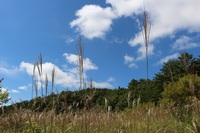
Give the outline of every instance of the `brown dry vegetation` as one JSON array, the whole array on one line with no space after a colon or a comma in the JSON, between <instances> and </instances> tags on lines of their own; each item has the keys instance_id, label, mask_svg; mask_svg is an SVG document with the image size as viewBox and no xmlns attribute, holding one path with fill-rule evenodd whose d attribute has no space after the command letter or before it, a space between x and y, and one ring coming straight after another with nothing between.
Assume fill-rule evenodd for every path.
<instances>
[{"instance_id":1,"label":"brown dry vegetation","mask_svg":"<svg viewBox=\"0 0 200 133\"><path fill-rule=\"evenodd\" d=\"M146 127L147 116L150 112L149 125L150 123L149 132L154 133L172 132L175 133L185 132L190 133L194 133L199 131L199 122L200 118L199 111L200 104L196 102L194 108L196 109L193 113L193 119L191 124L178 121L173 115L173 111L162 106L154 108L152 105L149 111L147 105L140 105L131 109L127 109L121 112L104 111L101 109L85 109L81 111L77 112L71 112L60 114L56 114L53 109L50 111L36 112L29 110L25 110L15 107L15 111L5 116L1 116L0 121L0 131L3 133L11 133L15 132L26 133L68 133L66 132L73 133L119 133L142 133L147 132L147 125Z\"/></svg>"}]
</instances>

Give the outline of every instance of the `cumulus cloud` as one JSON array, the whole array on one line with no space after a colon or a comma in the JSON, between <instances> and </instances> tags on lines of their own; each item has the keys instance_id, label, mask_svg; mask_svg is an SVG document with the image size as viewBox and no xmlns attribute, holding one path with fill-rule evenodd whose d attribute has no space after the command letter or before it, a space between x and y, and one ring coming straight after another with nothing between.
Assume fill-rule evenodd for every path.
<instances>
[{"instance_id":1,"label":"cumulus cloud","mask_svg":"<svg viewBox=\"0 0 200 133\"><path fill-rule=\"evenodd\" d=\"M126 54L124 57L124 64L128 64L129 68L137 68L138 67L135 62L135 58Z\"/></svg>"},{"instance_id":2,"label":"cumulus cloud","mask_svg":"<svg viewBox=\"0 0 200 133\"><path fill-rule=\"evenodd\" d=\"M83 58L83 66L84 70L96 70L99 68L94 64L93 64L91 60L89 58L85 58L84 60ZM78 65L78 61L77 58L78 60L78 55L65 53L63 55L66 59L68 63L72 64L77 66Z\"/></svg>"},{"instance_id":3,"label":"cumulus cloud","mask_svg":"<svg viewBox=\"0 0 200 133\"><path fill-rule=\"evenodd\" d=\"M65 57L65 58L67 62L67 65L73 65L70 67L65 67L65 69L64 70L60 68L54 64L50 62L43 63L43 71L42 80L45 81L45 77L47 73L47 75L49 80L49 82L51 82L52 76L52 69L55 68L55 84L62 86L66 88L79 88L79 76L77 68L77 58L78 56L74 54L70 54L66 53L62 55ZM91 60L89 58L85 58L84 61L84 66L85 72L84 74L87 81L87 78L86 71L91 70L96 70L99 68L94 64L93 64ZM33 66L35 66L31 63L23 62L21 62L20 67L20 69L24 71L30 75L31 77L33 74ZM94 86L100 88L113 88L113 87L108 81L104 82L95 82L94 80ZM21 86L20 89L24 89L27 87L25 86Z\"/></svg>"},{"instance_id":4,"label":"cumulus cloud","mask_svg":"<svg viewBox=\"0 0 200 133\"><path fill-rule=\"evenodd\" d=\"M55 79L55 84L62 85L60 86L67 87L77 87L79 82L78 78L76 74L76 72L70 71L71 72L66 72L62 70L57 66L52 63L49 62L43 63L43 73L42 80L45 81L45 76L47 73L48 80L49 78L51 82L52 76L52 71L54 67L55 70L55 74L56 72ZM33 69L34 65L30 63L24 62L23 61L20 65L20 68L25 71L31 76L33 75Z\"/></svg>"},{"instance_id":5,"label":"cumulus cloud","mask_svg":"<svg viewBox=\"0 0 200 133\"><path fill-rule=\"evenodd\" d=\"M149 55L153 55L154 48L153 41L160 38L168 36L173 36L178 32L176 31L185 30L190 33L195 32L200 32L200 17L195 16L200 10L200 0L175 0L177 1L171 0L164 1L156 0L151 0L149 1L145 1L146 9L150 16L151 23L151 27L150 42L153 43L149 47ZM103 38L107 32L111 29L112 21L115 19L122 17L129 17L141 15L142 11L144 7L142 0L105 0L109 7L103 8L97 5L87 5L82 8L76 12L77 19L74 20L70 23L71 27L77 27L79 32L87 38L92 39L96 37L99 38ZM145 58L145 48L143 45L143 36L141 32L137 32L129 41L130 46L134 47L138 46L138 56L136 60L140 60ZM191 47L195 47L197 45L193 42ZM188 47L182 46L183 50Z\"/></svg>"},{"instance_id":6,"label":"cumulus cloud","mask_svg":"<svg viewBox=\"0 0 200 133\"><path fill-rule=\"evenodd\" d=\"M197 43L193 42L193 38L191 38L187 36L184 35L182 36L176 40L174 44L172 45L172 49L175 50L184 50L192 48L199 47L200 45Z\"/></svg>"},{"instance_id":7,"label":"cumulus cloud","mask_svg":"<svg viewBox=\"0 0 200 133\"><path fill-rule=\"evenodd\" d=\"M161 38L167 36L171 36L175 34L177 30L186 30L190 32L199 32L200 30L200 18L193 15L200 11L200 1L196 0L189 0L191 1L185 0L179 0L173 1L175 0L162 1L156 0L152 0L150 1L146 1L146 5L148 12L150 15L152 23L151 29L152 29L150 36L150 41L154 41L156 39ZM128 43L132 46L142 45L143 41L143 37L141 32L138 32ZM195 45L197 44L193 44L191 45Z\"/></svg>"},{"instance_id":8,"label":"cumulus cloud","mask_svg":"<svg viewBox=\"0 0 200 133\"><path fill-rule=\"evenodd\" d=\"M144 44L141 44L139 48L138 49L138 55L136 59L136 61L144 59L146 56L146 48ZM153 55L154 45L150 44L148 46L148 55Z\"/></svg>"},{"instance_id":9,"label":"cumulus cloud","mask_svg":"<svg viewBox=\"0 0 200 133\"><path fill-rule=\"evenodd\" d=\"M134 61L134 57L133 57L126 55L124 57L124 62L125 64L130 63Z\"/></svg>"},{"instance_id":10,"label":"cumulus cloud","mask_svg":"<svg viewBox=\"0 0 200 133\"><path fill-rule=\"evenodd\" d=\"M178 58L180 54L178 53L174 53L174 54L167 56L159 61L159 62L156 63L159 65L161 65L169 61L169 60L176 59Z\"/></svg>"},{"instance_id":11,"label":"cumulus cloud","mask_svg":"<svg viewBox=\"0 0 200 133\"><path fill-rule=\"evenodd\" d=\"M143 7L143 1L139 0L106 0L107 5L108 4L111 4L113 12L115 12L118 16L119 17L124 16L128 17L126 16L132 16L134 12L136 14L137 14L141 11L141 7Z\"/></svg>"},{"instance_id":12,"label":"cumulus cloud","mask_svg":"<svg viewBox=\"0 0 200 133\"><path fill-rule=\"evenodd\" d=\"M99 38L104 38L106 32L107 32L111 29L112 19L116 18L116 16L110 7L104 8L101 7L97 5L86 5L76 12L77 19L73 20L70 24L71 27L77 27L77 31L78 31L87 38L90 39L92 39L96 37Z\"/></svg>"}]
</instances>

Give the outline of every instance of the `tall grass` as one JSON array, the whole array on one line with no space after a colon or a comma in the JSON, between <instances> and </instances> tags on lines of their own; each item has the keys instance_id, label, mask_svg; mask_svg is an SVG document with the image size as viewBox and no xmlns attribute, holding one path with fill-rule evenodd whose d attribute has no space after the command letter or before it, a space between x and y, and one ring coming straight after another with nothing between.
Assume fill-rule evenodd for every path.
<instances>
[{"instance_id":1,"label":"tall grass","mask_svg":"<svg viewBox=\"0 0 200 133\"><path fill-rule=\"evenodd\" d=\"M143 21L142 25L143 23L142 27L142 31L144 42L145 47L146 49L145 48L146 56L146 74L147 78L146 76L147 81L146 82L148 87L149 77L149 67L148 54L149 38L150 34L151 24L148 13L147 12L145 8L145 5L144 7L143 13L143 17L142 21ZM149 119L150 117L147 113L147 132L149 132L150 121ZM149 93L148 95L148 101L149 99ZM149 107L148 105L148 109L149 111Z\"/></svg>"},{"instance_id":2,"label":"tall grass","mask_svg":"<svg viewBox=\"0 0 200 133\"><path fill-rule=\"evenodd\" d=\"M0 118L0 130L2 133L23 132L28 132L33 133L37 132L60 133L84 133L82 132L95 133L93 132L100 133L142 133L146 132L146 122L147 118L145 109L148 107L146 105L142 105L132 109L128 109L121 112L110 112L109 116L106 111L105 112L98 108L94 109L90 109L84 112L66 112L62 114L56 114L54 110L49 111L37 112L29 110L24 110L16 106L14 112ZM149 127L149 132L154 133L158 133L169 132L178 133L183 132L192 133L199 132L200 123L199 122L200 118L198 112L194 112L194 119L192 125L185 123L180 122L175 119L171 111L163 106L158 107L160 108L154 108L152 105L150 109L151 117L150 121L151 125L150 129ZM82 118L85 119L83 127L82 123Z\"/></svg>"},{"instance_id":3,"label":"tall grass","mask_svg":"<svg viewBox=\"0 0 200 133\"><path fill-rule=\"evenodd\" d=\"M56 70L55 72L55 66L52 71L52 79L51 84L52 82L52 88L51 93L55 92L54 91L54 87L55 77Z\"/></svg>"},{"instance_id":4,"label":"tall grass","mask_svg":"<svg viewBox=\"0 0 200 133\"><path fill-rule=\"evenodd\" d=\"M84 44L83 46L81 35L80 37L79 35L77 44L76 48L77 52L76 50L78 57L77 61L78 59L78 65L79 79L80 85L79 90L84 89L84 83L85 85L84 76L84 69L83 65L84 53Z\"/></svg>"}]
</instances>

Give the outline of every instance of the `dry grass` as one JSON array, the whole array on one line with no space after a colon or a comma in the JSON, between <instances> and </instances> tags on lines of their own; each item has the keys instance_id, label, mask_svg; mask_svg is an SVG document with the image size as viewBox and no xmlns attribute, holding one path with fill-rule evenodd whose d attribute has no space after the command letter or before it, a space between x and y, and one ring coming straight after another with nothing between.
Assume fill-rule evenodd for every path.
<instances>
[{"instance_id":1,"label":"dry grass","mask_svg":"<svg viewBox=\"0 0 200 133\"><path fill-rule=\"evenodd\" d=\"M147 79L146 83L148 87L149 73L149 64L148 55L149 39L150 34L151 24L148 13L147 12L145 8L145 7L144 5L143 16L143 20L142 18L143 23L142 27L142 31L144 42L145 48L146 46L146 52L145 50L146 54L146 71ZM147 114L147 132L149 133L150 120L149 119L150 116ZM149 99L149 93L148 95L148 101ZM149 109L149 104L148 106L148 111Z\"/></svg>"},{"instance_id":2,"label":"dry grass","mask_svg":"<svg viewBox=\"0 0 200 133\"><path fill-rule=\"evenodd\" d=\"M85 85L84 76L84 69L83 65L84 61L83 63L84 53L84 45L83 45L81 36L78 37L78 42L76 48L77 51L76 52L78 56L78 60L77 58L78 62L77 61L78 65L78 68L80 84L79 90L82 89L84 89L84 83Z\"/></svg>"},{"instance_id":3,"label":"dry grass","mask_svg":"<svg viewBox=\"0 0 200 133\"><path fill-rule=\"evenodd\" d=\"M56 114L54 109L48 112L42 111L44 112L36 112L28 110L24 110L16 107L14 112L6 116L2 116L0 119L0 130L2 133L23 132L39 132L61 133L59 132L66 133L82 133L84 132L93 133L142 133L147 132L146 122L147 120L147 115L148 107L144 105L140 105L132 109L128 109L122 112L106 112L99 109L92 109L79 112L72 112L60 114ZM156 108L152 106L149 112L151 114L149 119L151 124L149 132L153 133L174 132L172 133L186 132L188 133L197 132L199 127L199 115L197 111L193 114L195 119L193 120L193 124L182 123L177 121L172 115L171 111L163 107Z\"/></svg>"}]
</instances>

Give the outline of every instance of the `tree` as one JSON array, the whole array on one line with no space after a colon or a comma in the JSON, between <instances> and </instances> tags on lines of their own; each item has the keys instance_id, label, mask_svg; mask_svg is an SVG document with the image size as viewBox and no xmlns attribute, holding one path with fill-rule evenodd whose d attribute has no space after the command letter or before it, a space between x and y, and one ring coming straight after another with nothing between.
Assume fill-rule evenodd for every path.
<instances>
[{"instance_id":1,"label":"tree","mask_svg":"<svg viewBox=\"0 0 200 133\"><path fill-rule=\"evenodd\" d=\"M9 97L9 93L6 89L6 91L3 91L1 83L0 85L0 105L6 104L10 99L7 97ZM0 81L0 83L5 79L3 77ZM3 109L4 109L2 105L2 114L3 112L4 114L4 110Z\"/></svg>"},{"instance_id":2,"label":"tree","mask_svg":"<svg viewBox=\"0 0 200 133\"><path fill-rule=\"evenodd\" d=\"M199 99L200 93L200 77L196 75L186 75L178 80L177 82L174 82L167 84L164 85L164 92L162 93L163 97L163 103L167 103L168 106L173 108L172 109L172 113L174 111L174 112L175 118L179 118L177 119L184 122L191 122L192 118L192 113L193 109L192 104L193 100L197 98ZM173 110L174 107L176 109L174 110Z\"/></svg>"},{"instance_id":3,"label":"tree","mask_svg":"<svg viewBox=\"0 0 200 133\"><path fill-rule=\"evenodd\" d=\"M196 75L200 76L200 56L196 58L194 58L192 59L190 65L190 70L192 74L196 74Z\"/></svg>"}]
</instances>

